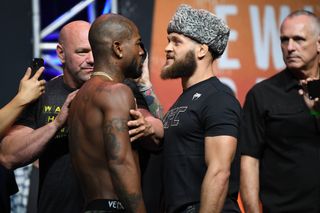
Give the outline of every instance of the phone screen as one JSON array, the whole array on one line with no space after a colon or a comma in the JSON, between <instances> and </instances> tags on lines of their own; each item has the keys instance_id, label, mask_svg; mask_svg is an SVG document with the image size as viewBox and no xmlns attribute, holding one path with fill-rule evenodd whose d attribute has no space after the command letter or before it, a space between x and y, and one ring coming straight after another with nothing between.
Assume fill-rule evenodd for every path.
<instances>
[{"instance_id":1,"label":"phone screen","mask_svg":"<svg viewBox=\"0 0 320 213\"><path fill-rule=\"evenodd\" d=\"M320 78L319 80L309 81L307 85L308 92L309 94L309 98L312 100L318 97L319 99L320 97Z\"/></svg>"}]
</instances>

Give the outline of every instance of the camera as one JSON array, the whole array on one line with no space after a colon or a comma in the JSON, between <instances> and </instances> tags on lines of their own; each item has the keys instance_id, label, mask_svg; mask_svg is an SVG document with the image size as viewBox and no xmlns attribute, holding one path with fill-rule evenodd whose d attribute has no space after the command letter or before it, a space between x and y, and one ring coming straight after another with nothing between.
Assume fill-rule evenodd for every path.
<instances>
[{"instance_id":1,"label":"camera","mask_svg":"<svg viewBox=\"0 0 320 213\"><path fill-rule=\"evenodd\" d=\"M320 79L318 80L310 81L307 83L307 87L309 96L309 99L314 100L312 99L319 98L320 98Z\"/></svg>"},{"instance_id":2,"label":"camera","mask_svg":"<svg viewBox=\"0 0 320 213\"><path fill-rule=\"evenodd\" d=\"M33 58L31 62L31 65L30 65L32 72L31 70L32 75L30 76L33 76L36 72L38 70L43 66L44 66L44 60L41 58ZM42 79L42 75L41 77L40 75L39 80Z\"/></svg>"}]
</instances>

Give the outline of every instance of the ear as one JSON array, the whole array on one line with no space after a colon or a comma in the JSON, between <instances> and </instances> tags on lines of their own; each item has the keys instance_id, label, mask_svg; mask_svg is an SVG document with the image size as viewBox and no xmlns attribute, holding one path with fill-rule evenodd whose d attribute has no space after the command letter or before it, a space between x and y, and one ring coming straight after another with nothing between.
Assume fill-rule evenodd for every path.
<instances>
[{"instance_id":1,"label":"ear","mask_svg":"<svg viewBox=\"0 0 320 213\"><path fill-rule=\"evenodd\" d=\"M201 59L208 53L209 49L207 45L203 44L201 44L197 50L197 57Z\"/></svg>"},{"instance_id":2,"label":"ear","mask_svg":"<svg viewBox=\"0 0 320 213\"><path fill-rule=\"evenodd\" d=\"M60 44L58 44L56 48L56 52L62 64L66 63L65 62L65 53L62 45Z\"/></svg>"},{"instance_id":3,"label":"ear","mask_svg":"<svg viewBox=\"0 0 320 213\"><path fill-rule=\"evenodd\" d=\"M118 58L122 58L122 50L121 43L118 41L114 41L112 45L112 49L115 54Z\"/></svg>"}]
</instances>

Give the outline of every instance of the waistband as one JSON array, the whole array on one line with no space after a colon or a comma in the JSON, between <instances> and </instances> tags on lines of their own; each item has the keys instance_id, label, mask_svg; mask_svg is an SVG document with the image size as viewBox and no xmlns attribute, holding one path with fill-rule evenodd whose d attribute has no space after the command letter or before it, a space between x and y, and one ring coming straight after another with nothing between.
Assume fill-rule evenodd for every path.
<instances>
[{"instance_id":1,"label":"waistband","mask_svg":"<svg viewBox=\"0 0 320 213\"><path fill-rule=\"evenodd\" d=\"M86 211L95 210L113 211L115 212L125 212L125 209L122 204L119 200L105 199L99 199L91 201L87 204L87 205L85 209L85 213Z\"/></svg>"}]
</instances>

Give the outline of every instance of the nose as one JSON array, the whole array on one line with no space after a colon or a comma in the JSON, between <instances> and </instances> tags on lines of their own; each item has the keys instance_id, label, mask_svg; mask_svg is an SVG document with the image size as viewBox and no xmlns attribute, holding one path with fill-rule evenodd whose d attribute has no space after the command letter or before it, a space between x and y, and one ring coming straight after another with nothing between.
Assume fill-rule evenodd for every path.
<instances>
[{"instance_id":1,"label":"nose","mask_svg":"<svg viewBox=\"0 0 320 213\"><path fill-rule=\"evenodd\" d=\"M290 52L294 50L295 50L295 43L293 39L289 39L288 41L288 45L287 48L289 52L290 50Z\"/></svg>"},{"instance_id":2,"label":"nose","mask_svg":"<svg viewBox=\"0 0 320 213\"><path fill-rule=\"evenodd\" d=\"M93 65L94 61L92 52L91 50L88 54L87 59L87 63Z\"/></svg>"},{"instance_id":3,"label":"nose","mask_svg":"<svg viewBox=\"0 0 320 213\"><path fill-rule=\"evenodd\" d=\"M167 53L171 51L172 51L172 46L170 41L165 48L165 52Z\"/></svg>"}]
</instances>

